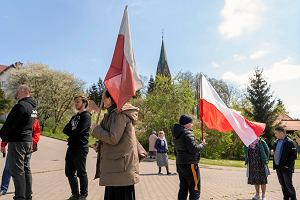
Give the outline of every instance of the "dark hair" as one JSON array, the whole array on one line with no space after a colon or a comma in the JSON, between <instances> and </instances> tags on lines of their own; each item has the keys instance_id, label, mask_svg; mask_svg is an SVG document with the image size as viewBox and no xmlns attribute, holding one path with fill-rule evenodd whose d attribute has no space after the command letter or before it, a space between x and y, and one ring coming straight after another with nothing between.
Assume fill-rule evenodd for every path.
<instances>
[{"instance_id":1,"label":"dark hair","mask_svg":"<svg viewBox=\"0 0 300 200\"><path fill-rule=\"evenodd\" d=\"M285 131L284 127L280 126L279 126L275 128L275 131L277 131L285 133Z\"/></svg>"},{"instance_id":2,"label":"dark hair","mask_svg":"<svg viewBox=\"0 0 300 200\"><path fill-rule=\"evenodd\" d=\"M85 105L85 108L87 108L89 104L89 102L87 98L81 95L77 95L79 96L75 96L74 99L75 100L79 98L80 98Z\"/></svg>"},{"instance_id":3,"label":"dark hair","mask_svg":"<svg viewBox=\"0 0 300 200\"><path fill-rule=\"evenodd\" d=\"M115 104L114 100L108 90L105 90L105 93L104 93L106 97L111 99L112 103Z\"/></svg>"}]
</instances>

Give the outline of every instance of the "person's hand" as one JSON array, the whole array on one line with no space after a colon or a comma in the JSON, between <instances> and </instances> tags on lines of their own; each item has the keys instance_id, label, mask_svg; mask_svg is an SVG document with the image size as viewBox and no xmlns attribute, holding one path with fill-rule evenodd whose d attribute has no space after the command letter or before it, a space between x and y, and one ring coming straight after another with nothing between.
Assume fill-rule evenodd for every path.
<instances>
[{"instance_id":1,"label":"person's hand","mask_svg":"<svg viewBox=\"0 0 300 200\"><path fill-rule=\"evenodd\" d=\"M1 147L1 152L2 154L6 154L6 148L5 147Z\"/></svg>"},{"instance_id":2,"label":"person's hand","mask_svg":"<svg viewBox=\"0 0 300 200\"><path fill-rule=\"evenodd\" d=\"M33 144L32 147L32 152L33 152L37 151L38 147L37 149L37 144Z\"/></svg>"},{"instance_id":3,"label":"person's hand","mask_svg":"<svg viewBox=\"0 0 300 200\"><path fill-rule=\"evenodd\" d=\"M206 145L207 144L205 138L202 140L202 144Z\"/></svg>"},{"instance_id":4,"label":"person's hand","mask_svg":"<svg viewBox=\"0 0 300 200\"><path fill-rule=\"evenodd\" d=\"M97 142L91 145L91 147L96 151L94 152L98 152L98 147L99 143Z\"/></svg>"}]
</instances>

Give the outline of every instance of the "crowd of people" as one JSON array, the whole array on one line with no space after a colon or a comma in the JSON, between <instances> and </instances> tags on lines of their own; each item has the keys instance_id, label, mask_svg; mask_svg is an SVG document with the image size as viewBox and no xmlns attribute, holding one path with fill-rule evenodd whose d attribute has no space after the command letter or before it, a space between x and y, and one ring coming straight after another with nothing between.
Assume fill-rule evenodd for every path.
<instances>
[{"instance_id":1,"label":"crowd of people","mask_svg":"<svg viewBox=\"0 0 300 200\"><path fill-rule=\"evenodd\" d=\"M88 178L86 168L86 162L89 149L89 133L98 140L95 150L98 154L97 158L95 178L99 178L99 186L105 186L104 200L135 200L135 184L140 181L139 172L139 163L141 154L139 144L136 137L134 125L138 119L138 108L126 103L119 111L110 93L106 90L103 96L103 105L107 111L99 125L91 125L91 114L87 109L89 103L87 97L77 95L74 99L74 106L78 112L72 117L62 131L68 136L68 146L65 159L65 174L69 183L71 194L69 200L85 200L88 195ZM32 200L32 179L30 165L31 153L37 151L37 144L39 140L40 132L35 101L30 95L30 88L26 85L22 85L17 88L16 97L17 102L9 113L0 133L2 141L1 146L1 151L5 156L7 142L8 146L7 156L3 173L0 195L6 194L8 187L10 176L12 176L15 188L14 200ZM194 200L200 199L201 185L199 165L200 153L207 145L205 139L198 143L192 130L193 120L189 115L182 115L172 129L172 135L176 160L176 167L179 179L178 199L183 200L187 199ZM283 192L284 200L297 200L296 193L292 179L295 167L295 161L297 157L297 149L300 151L300 137L296 135L297 148L291 139L287 136L284 127L275 127L276 142L273 155L273 167L276 173ZM270 172L268 165L270 158L270 151L268 145L262 138L258 138L248 147L244 148L247 171L248 184L254 185L256 193L252 200L266 200L266 190ZM149 158L156 158L158 169L158 174L162 175L162 168L165 167L167 175L171 175L168 162L168 144L164 131L159 131L158 136L154 130L149 138Z\"/></svg>"}]
</instances>

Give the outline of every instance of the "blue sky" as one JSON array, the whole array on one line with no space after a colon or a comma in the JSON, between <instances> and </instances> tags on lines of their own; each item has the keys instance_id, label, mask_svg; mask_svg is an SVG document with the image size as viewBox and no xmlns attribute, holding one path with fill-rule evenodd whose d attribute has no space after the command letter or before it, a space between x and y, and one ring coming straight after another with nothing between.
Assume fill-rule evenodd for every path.
<instances>
[{"instance_id":1,"label":"blue sky","mask_svg":"<svg viewBox=\"0 0 300 200\"><path fill-rule=\"evenodd\" d=\"M245 85L256 66L264 67L266 78L271 85L275 95L283 100L292 116L300 118L300 93L294 91L300 83L300 14L298 10L300 6L300 1L294 0L192 0L188 1L170 0L129 0L125 1L117 0L87 0L83 1L65 0L53 0L49 1L31 0L23 1L0 1L0 25L1 29L0 38L0 64L10 64L16 61L26 62L37 62L47 64L52 68L70 72L87 83L87 85L97 81L98 77L104 78L110 64L124 8L128 4L133 45L138 69L140 74L148 77L155 74L160 51L162 29L164 29L166 51L171 72L175 74L180 71L203 72L211 77L232 82L241 86Z\"/></svg>"}]
</instances>

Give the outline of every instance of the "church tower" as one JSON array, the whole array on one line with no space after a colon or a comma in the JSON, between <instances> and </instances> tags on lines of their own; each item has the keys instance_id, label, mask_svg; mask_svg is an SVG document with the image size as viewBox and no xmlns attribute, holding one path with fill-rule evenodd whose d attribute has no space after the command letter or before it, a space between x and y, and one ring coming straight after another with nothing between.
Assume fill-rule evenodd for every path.
<instances>
[{"instance_id":1,"label":"church tower","mask_svg":"<svg viewBox=\"0 0 300 200\"><path fill-rule=\"evenodd\" d=\"M169 68L167 60L166 52L165 50L163 36L162 37L162 42L160 56L157 67L156 76L159 75L167 77L170 77L171 79L171 74Z\"/></svg>"}]
</instances>

